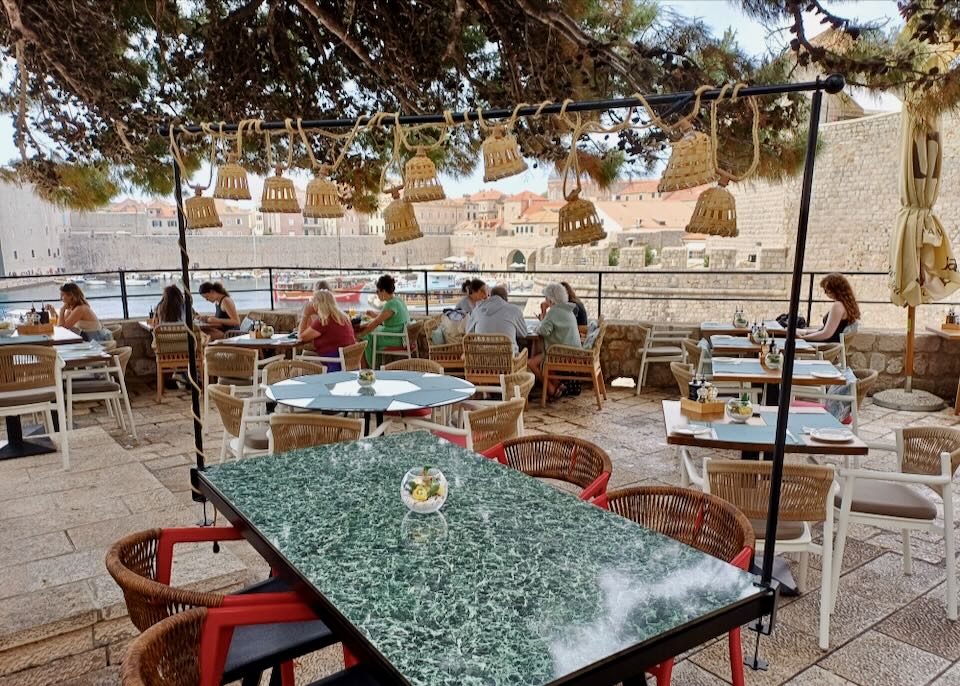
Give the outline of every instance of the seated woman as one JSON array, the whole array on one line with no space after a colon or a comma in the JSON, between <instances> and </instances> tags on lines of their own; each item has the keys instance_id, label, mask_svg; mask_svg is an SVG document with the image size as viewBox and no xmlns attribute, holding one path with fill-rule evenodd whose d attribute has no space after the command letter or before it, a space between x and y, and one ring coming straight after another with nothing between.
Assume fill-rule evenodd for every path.
<instances>
[{"instance_id":1,"label":"seated woman","mask_svg":"<svg viewBox=\"0 0 960 686\"><path fill-rule=\"evenodd\" d=\"M808 341L840 342L842 334L847 327L859 321L861 316L860 309L849 281L842 274L836 273L827 274L821 281L820 285L826 295L830 300L834 301L828 313L824 315L822 326L818 329L809 329L798 337Z\"/></svg>"},{"instance_id":2,"label":"seated woman","mask_svg":"<svg viewBox=\"0 0 960 686\"><path fill-rule=\"evenodd\" d=\"M378 299L383 303L382 309L379 313L373 310L368 310L367 315L374 318L369 323L358 331L357 338L365 338L375 331L386 333L402 333L410 320L410 316L405 303L395 296L396 284L394 278L389 275L383 275L376 281L377 295ZM367 366L372 367L374 360L374 354L385 348L398 346L402 344L400 336L377 337L377 351L370 344L365 351Z\"/></svg>"},{"instance_id":3,"label":"seated woman","mask_svg":"<svg viewBox=\"0 0 960 686\"><path fill-rule=\"evenodd\" d=\"M545 299L541 306L541 323L539 329L539 334L543 342L544 352L528 359L528 367L541 382L543 381L542 368L546 354L553 345L562 345L580 348L581 344L577 323L573 310L573 305L569 303L566 289L560 283L552 283L545 287L543 293ZM552 401L564 395L563 384L550 381L549 387L541 389Z\"/></svg>"},{"instance_id":4,"label":"seated woman","mask_svg":"<svg viewBox=\"0 0 960 686\"><path fill-rule=\"evenodd\" d=\"M470 314L480 301L485 300L488 296L486 285L481 279L475 278L464 282L462 289L466 294L457 304L457 308L466 314Z\"/></svg>"},{"instance_id":5,"label":"seated woman","mask_svg":"<svg viewBox=\"0 0 960 686\"><path fill-rule=\"evenodd\" d=\"M202 323L200 328L214 340L218 340L224 338L227 331L239 327L240 321L236 307L228 292L221 283L203 282L199 288L199 293L207 301L215 304L215 311L213 315L199 315L195 318Z\"/></svg>"},{"instance_id":6,"label":"seated woman","mask_svg":"<svg viewBox=\"0 0 960 686\"><path fill-rule=\"evenodd\" d=\"M63 304L58 315L53 305L47 304L47 310L58 317L58 325L72 330L79 334L85 341L107 341L113 338L111 332L103 327L98 318L85 298L81 289L75 283L65 283L60 288L61 300Z\"/></svg>"},{"instance_id":7,"label":"seated woman","mask_svg":"<svg viewBox=\"0 0 960 686\"><path fill-rule=\"evenodd\" d=\"M568 302L572 304L575 310L573 310L578 326L584 326L588 325L588 316L586 308L577 296L568 282L560 282L560 285L563 286L567 293L568 297Z\"/></svg>"},{"instance_id":8,"label":"seated woman","mask_svg":"<svg viewBox=\"0 0 960 686\"><path fill-rule=\"evenodd\" d=\"M332 293L327 289L315 291L310 303L315 314L313 322L303 331L299 335L299 342L312 343L316 353L323 357L339 358L339 348L352 345L356 342L352 325L349 319L337 306ZM329 372L341 371L340 362L323 362Z\"/></svg>"},{"instance_id":9,"label":"seated woman","mask_svg":"<svg viewBox=\"0 0 960 686\"><path fill-rule=\"evenodd\" d=\"M185 300L183 295L179 288L175 285L168 285L164 290L161 300L157 305L155 309L155 315L151 323L155 326L160 324L175 323L185 323L186 319L185 312Z\"/></svg>"},{"instance_id":10,"label":"seated woman","mask_svg":"<svg viewBox=\"0 0 960 686\"><path fill-rule=\"evenodd\" d=\"M301 336L308 330L316 319L317 315L315 304L315 297L307 301L304 306L298 326L298 335ZM321 291L329 291L331 290L325 280L320 280L315 285L314 289L315 293Z\"/></svg>"}]
</instances>

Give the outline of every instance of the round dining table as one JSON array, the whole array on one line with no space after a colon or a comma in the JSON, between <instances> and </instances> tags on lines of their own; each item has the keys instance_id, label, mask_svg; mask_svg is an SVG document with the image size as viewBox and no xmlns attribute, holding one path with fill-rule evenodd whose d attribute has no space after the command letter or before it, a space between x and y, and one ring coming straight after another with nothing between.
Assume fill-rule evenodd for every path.
<instances>
[{"instance_id":1,"label":"round dining table","mask_svg":"<svg viewBox=\"0 0 960 686\"><path fill-rule=\"evenodd\" d=\"M378 425L382 420L383 414L389 412L407 412L435 408L457 403L467 399L475 393L475 385L461 378L439 374L407 371L375 371L376 379L372 385L361 387L356 370L324 374L295 377L267 386L266 397L279 404L302 410L363 413L367 420L369 434L370 416L376 416Z\"/></svg>"}]
</instances>

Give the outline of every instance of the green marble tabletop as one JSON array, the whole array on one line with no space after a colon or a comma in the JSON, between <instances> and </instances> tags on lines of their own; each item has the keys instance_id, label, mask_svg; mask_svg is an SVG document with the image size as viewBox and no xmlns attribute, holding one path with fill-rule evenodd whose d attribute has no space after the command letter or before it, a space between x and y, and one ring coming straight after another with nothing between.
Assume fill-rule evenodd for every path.
<instances>
[{"instance_id":1,"label":"green marble tabletop","mask_svg":"<svg viewBox=\"0 0 960 686\"><path fill-rule=\"evenodd\" d=\"M757 594L752 575L533 479L424 432L413 432L289 452L212 466L204 477L413 685L546 684L645 640ZM441 469L449 482L449 497L438 515L409 515L398 494L404 472L427 464Z\"/></svg>"}]
</instances>

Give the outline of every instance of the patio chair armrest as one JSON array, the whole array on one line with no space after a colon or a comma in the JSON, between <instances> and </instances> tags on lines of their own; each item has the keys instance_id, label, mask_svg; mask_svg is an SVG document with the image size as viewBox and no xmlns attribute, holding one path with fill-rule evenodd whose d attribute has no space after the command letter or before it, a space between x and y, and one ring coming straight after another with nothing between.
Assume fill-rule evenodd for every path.
<instances>
[{"instance_id":1,"label":"patio chair armrest","mask_svg":"<svg viewBox=\"0 0 960 686\"><path fill-rule=\"evenodd\" d=\"M279 354L258 360L257 363L258 368L261 368L273 362L282 360L286 359L284 354Z\"/></svg>"},{"instance_id":2,"label":"patio chair armrest","mask_svg":"<svg viewBox=\"0 0 960 686\"><path fill-rule=\"evenodd\" d=\"M156 573L158 582L169 585L171 577L173 549L176 544L185 543L216 542L230 540L243 540L243 535L233 527L176 527L174 528L162 528L158 538L156 556Z\"/></svg>"},{"instance_id":3,"label":"patio chair armrest","mask_svg":"<svg viewBox=\"0 0 960 686\"><path fill-rule=\"evenodd\" d=\"M462 356L463 350L461 343L447 343L443 344L431 344L429 347L430 353L457 354Z\"/></svg>"},{"instance_id":4,"label":"patio chair armrest","mask_svg":"<svg viewBox=\"0 0 960 686\"><path fill-rule=\"evenodd\" d=\"M594 353L593 349L586 349L563 345L554 345L547 351L546 358L548 362L558 360L562 358L575 358L579 360L592 360Z\"/></svg>"}]
</instances>

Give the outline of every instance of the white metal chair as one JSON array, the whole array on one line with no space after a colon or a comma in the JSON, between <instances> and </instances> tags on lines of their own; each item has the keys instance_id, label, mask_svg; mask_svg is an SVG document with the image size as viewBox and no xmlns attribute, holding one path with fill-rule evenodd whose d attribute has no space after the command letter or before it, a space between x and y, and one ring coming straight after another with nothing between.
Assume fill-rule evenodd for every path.
<instances>
[{"instance_id":1,"label":"white metal chair","mask_svg":"<svg viewBox=\"0 0 960 686\"><path fill-rule=\"evenodd\" d=\"M108 366L65 370L63 374L66 387L66 396L65 401L67 426L68 430L73 430L73 407L76 402L101 401L105 403L110 413L116 417L119 427L123 430L129 431L133 438L138 439L136 429L125 381L125 371L132 353L132 348L128 347L114 348L109 351L112 359ZM129 427L124 418L124 410L129 421Z\"/></svg>"},{"instance_id":2,"label":"white metal chair","mask_svg":"<svg viewBox=\"0 0 960 686\"><path fill-rule=\"evenodd\" d=\"M365 339L352 345L339 348L339 352L338 357L329 357L321 356L305 349L299 354L299 359L322 364L336 363L340 365L340 371L355 371L361 369L364 359L364 354L368 343Z\"/></svg>"},{"instance_id":3,"label":"white metal chair","mask_svg":"<svg viewBox=\"0 0 960 686\"><path fill-rule=\"evenodd\" d=\"M648 327L642 326L638 327L644 332L644 337L636 388L636 395L640 394L645 381L649 365L657 363L686 362L686 356L682 343L693 332L689 329L669 328L663 325L652 324Z\"/></svg>"},{"instance_id":4,"label":"white metal chair","mask_svg":"<svg viewBox=\"0 0 960 686\"><path fill-rule=\"evenodd\" d=\"M914 427L898 429L896 433L896 450L898 458L898 472L889 472L841 468L842 490L834 499L838 510L838 523L836 561L833 577L834 603L848 528L851 523L860 523L891 530L901 530L903 539L903 571L906 576L912 573L912 560L910 546L910 530L927 531L943 537L945 546L947 617L951 620L958 620L955 536L954 529L953 476L960 467L960 430L944 427ZM936 505L912 486L927 486L939 494L943 503L943 523L938 523Z\"/></svg>"},{"instance_id":5,"label":"white metal chair","mask_svg":"<svg viewBox=\"0 0 960 686\"><path fill-rule=\"evenodd\" d=\"M204 397L203 418L205 423L209 414L210 399L207 391L208 387L212 385L210 379L216 376L218 385L231 386L241 388L251 395L256 395L260 381L258 350L225 345L207 345L204 354L204 374L203 385Z\"/></svg>"},{"instance_id":6,"label":"white metal chair","mask_svg":"<svg viewBox=\"0 0 960 686\"><path fill-rule=\"evenodd\" d=\"M410 359L416 357L419 337L424 327L424 320L411 320L404 327L402 332L392 333L375 330L371 336L371 344L374 350L371 368L376 369L378 364L378 358L395 357ZM378 348L378 339L386 339L388 343L384 348Z\"/></svg>"},{"instance_id":7,"label":"white metal chair","mask_svg":"<svg viewBox=\"0 0 960 686\"><path fill-rule=\"evenodd\" d=\"M839 569L833 558L834 498L839 490L832 466L788 464L784 466L781 490L781 501L775 545L777 553L800 553L800 567L797 581L800 592L805 590L811 552L821 556L823 570L820 595L819 646L825 650L829 648L829 625L835 593L832 584ZM737 460L713 460L705 457L703 467L705 492L712 493L726 500L738 508L750 519L756 534L755 551L764 550L771 480L772 462ZM823 522L823 544L816 543L811 532L811 523Z\"/></svg>"},{"instance_id":8,"label":"white metal chair","mask_svg":"<svg viewBox=\"0 0 960 686\"><path fill-rule=\"evenodd\" d=\"M0 348L0 417L19 416L36 413L44 416L47 434L56 438L61 453L63 469L69 469L69 449L62 374L64 363L51 347L28 345L7 345ZM52 413L55 409L60 417L59 431L55 432Z\"/></svg>"},{"instance_id":9,"label":"white metal chair","mask_svg":"<svg viewBox=\"0 0 960 686\"><path fill-rule=\"evenodd\" d=\"M206 390L207 395L211 398L219 413L224 427L220 456L221 463L228 453L237 459L249 456L267 454L270 448L269 431L270 418L266 413L257 411L268 402L264 396L238 397L236 393L238 387L219 384L210 384Z\"/></svg>"}]
</instances>

